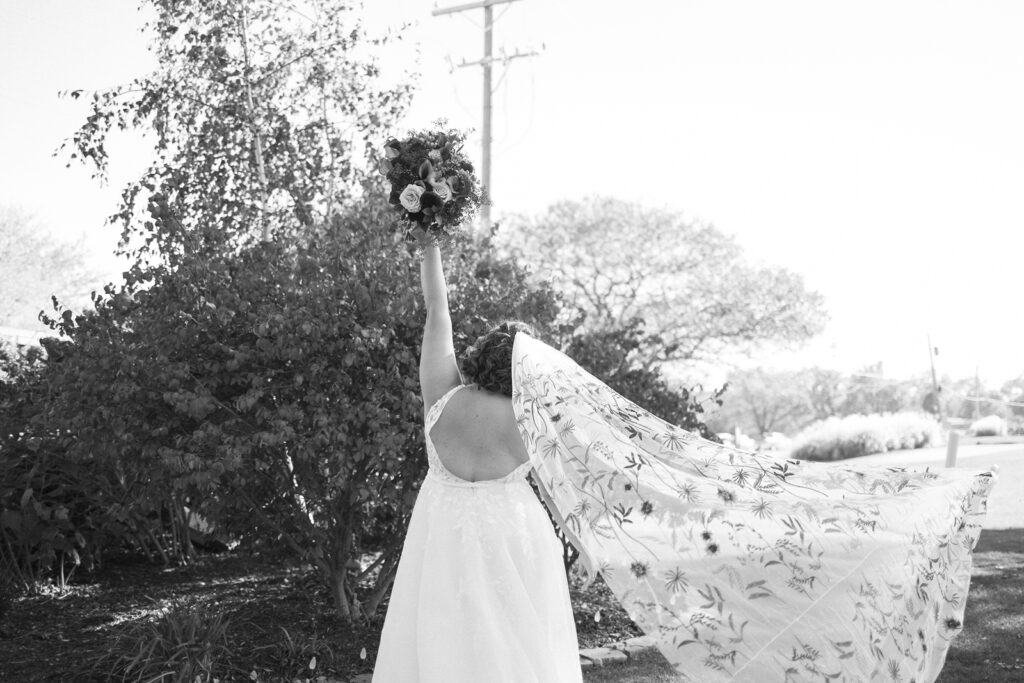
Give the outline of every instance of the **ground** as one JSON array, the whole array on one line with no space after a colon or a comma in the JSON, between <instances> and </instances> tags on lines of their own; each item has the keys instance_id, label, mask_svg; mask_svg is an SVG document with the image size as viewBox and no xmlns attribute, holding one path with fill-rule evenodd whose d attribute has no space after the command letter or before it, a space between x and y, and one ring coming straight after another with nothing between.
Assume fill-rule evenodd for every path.
<instances>
[{"instance_id":1,"label":"ground","mask_svg":"<svg viewBox=\"0 0 1024 683\"><path fill-rule=\"evenodd\" d=\"M162 568L131 561L111 562L94 576L74 576L72 587L65 595L44 595L18 599L0 627L0 681L88 681L105 679L88 671L90 662L108 649L116 637L149 620L172 602L214 605L230 617L229 635L233 680L249 680L253 670L260 681L270 681L303 675L328 673L341 680L370 671L379 636L380 616L365 626L353 628L338 621L327 606L327 595L309 570L266 555L229 555L204 557L194 568ZM963 632L954 642L939 683L1007 683L1024 681L1024 520L1024 448L972 447L962 449L959 466L977 468L1000 464L1000 480L990 501L990 513L976 551L975 566ZM581 647L592 647L640 634L601 583L585 592L574 586L573 598ZM587 670L586 683L643 681L657 683L677 680L660 655L654 651L627 664ZM864 457L858 461L915 466L942 466L944 452L934 451ZM310 673L308 665L315 653L317 668Z\"/></svg>"}]
</instances>

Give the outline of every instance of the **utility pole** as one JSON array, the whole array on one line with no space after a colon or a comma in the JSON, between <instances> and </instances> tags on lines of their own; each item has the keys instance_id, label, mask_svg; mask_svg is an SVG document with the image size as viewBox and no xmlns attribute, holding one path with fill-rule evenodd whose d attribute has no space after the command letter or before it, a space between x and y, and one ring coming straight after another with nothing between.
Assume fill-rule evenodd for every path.
<instances>
[{"instance_id":1,"label":"utility pole","mask_svg":"<svg viewBox=\"0 0 1024 683\"><path fill-rule=\"evenodd\" d=\"M483 111L482 134L481 181L486 192L491 196L492 93L492 64L496 61L501 61L506 64L513 59L538 55L536 51L522 53L517 49L513 55L504 54L497 58L493 57L493 6L503 4L509 4L519 0L482 0L477 2L433 10L432 16L446 15L476 9L484 9L484 53L482 59L474 62L461 61L457 67L483 66ZM481 206L481 222L484 230L489 229L491 224L489 203Z\"/></svg>"},{"instance_id":2,"label":"utility pole","mask_svg":"<svg viewBox=\"0 0 1024 683\"><path fill-rule=\"evenodd\" d=\"M937 377L935 368L934 357L937 353L937 349L932 344L929 333L927 337L930 363L933 386L933 391L936 399L938 416L941 423L945 424L945 418L942 403L941 390L937 381Z\"/></svg>"}]
</instances>

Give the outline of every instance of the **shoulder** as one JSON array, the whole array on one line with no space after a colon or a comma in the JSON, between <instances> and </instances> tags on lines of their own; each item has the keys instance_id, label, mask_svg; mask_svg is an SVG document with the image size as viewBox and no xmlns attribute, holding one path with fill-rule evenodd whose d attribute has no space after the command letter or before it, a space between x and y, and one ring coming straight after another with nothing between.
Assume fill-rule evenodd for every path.
<instances>
[{"instance_id":1,"label":"shoulder","mask_svg":"<svg viewBox=\"0 0 1024 683\"><path fill-rule=\"evenodd\" d=\"M462 386L449 400L448 404L453 415L466 420L485 420L490 423L512 416L513 412L511 399L501 394L484 390L473 384Z\"/></svg>"},{"instance_id":2,"label":"shoulder","mask_svg":"<svg viewBox=\"0 0 1024 683\"><path fill-rule=\"evenodd\" d=\"M423 400L423 409L425 413L430 411L438 401L442 400L447 393L454 392L454 394L450 397L449 402L461 393L461 391L454 391L465 385L456 383L452 383L442 387L433 387L428 391L425 387L421 389L421 393Z\"/></svg>"}]
</instances>

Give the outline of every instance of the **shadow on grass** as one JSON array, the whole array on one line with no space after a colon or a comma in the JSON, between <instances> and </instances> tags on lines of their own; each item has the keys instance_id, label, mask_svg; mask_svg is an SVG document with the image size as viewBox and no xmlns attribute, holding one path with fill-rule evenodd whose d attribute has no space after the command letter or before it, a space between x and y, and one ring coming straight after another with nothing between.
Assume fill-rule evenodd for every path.
<instances>
[{"instance_id":1,"label":"shadow on grass","mask_svg":"<svg viewBox=\"0 0 1024 683\"><path fill-rule=\"evenodd\" d=\"M944 669L936 683L1019 683L1024 680L1024 529L984 530L975 551L975 564L966 608L964 629L951 646Z\"/></svg>"}]
</instances>

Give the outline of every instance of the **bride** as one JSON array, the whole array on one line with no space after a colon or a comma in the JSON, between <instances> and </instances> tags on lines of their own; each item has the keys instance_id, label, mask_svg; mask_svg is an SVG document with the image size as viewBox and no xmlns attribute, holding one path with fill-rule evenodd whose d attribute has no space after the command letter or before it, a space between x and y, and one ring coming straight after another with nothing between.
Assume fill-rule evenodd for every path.
<instances>
[{"instance_id":1,"label":"bride","mask_svg":"<svg viewBox=\"0 0 1024 683\"><path fill-rule=\"evenodd\" d=\"M445 283L438 246L427 243L421 232L421 280L427 312L420 362L420 383L426 411L424 428L429 467L413 509L384 624L373 676L374 683L477 683L505 681L519 683L573 683L582 681L575 625L562 558L562 547L543 508L526 479L531 464L513 413L511 378L513 340L521 326L507 322L480 338L468 353L464 366L469 383L464 383L455 356Z\"/></svg>"},{"instance_id":2,"label":"bride","mask_svg":"<svg viewBox=\"0 0 1024 683\"><path fill-rule=\"evenodd\" d=\"M574 623L558 542L543 509L525 479L529 469L547 506L593 579L595 568L626 611L685 680L709 682L935 681L963 621L975 546L995 478L992 472L949 469L935 471L804 462L742 452L709 441L661 420L621 396L517 324L505 324L478 340L466 355L464 385L456 362L439 249L426 245L420 273L428 311L420 365L429 470L414 508L385 621L373 680L378 683L459 682L575 683L581 681Z\"/></svg>"}]
</instances>

